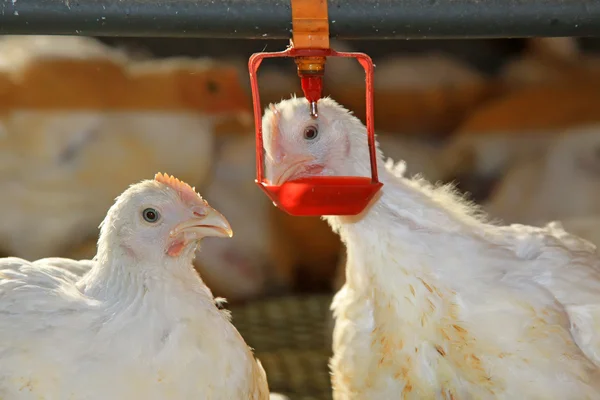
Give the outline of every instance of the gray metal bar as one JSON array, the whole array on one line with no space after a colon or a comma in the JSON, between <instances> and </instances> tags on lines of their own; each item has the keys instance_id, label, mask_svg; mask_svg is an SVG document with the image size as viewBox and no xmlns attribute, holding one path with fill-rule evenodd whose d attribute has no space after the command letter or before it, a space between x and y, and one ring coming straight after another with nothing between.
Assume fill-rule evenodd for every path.
<instances>
[{"instance_id":1,"label":"gray metal bar","mask_svg":"<svg viewBox=\"0 0 600 400\"><path fill-rule=\"evenodd\" d=\"M1 0L0 34L76 34L94 36L241 38L250 39L284 39L290 37L291 23L291 9L289 0ZM329 0L330 31L333 37L345 39L392 39L525 37L536 36L600 36L600 0Z\"/></svg>"}]
</instances>

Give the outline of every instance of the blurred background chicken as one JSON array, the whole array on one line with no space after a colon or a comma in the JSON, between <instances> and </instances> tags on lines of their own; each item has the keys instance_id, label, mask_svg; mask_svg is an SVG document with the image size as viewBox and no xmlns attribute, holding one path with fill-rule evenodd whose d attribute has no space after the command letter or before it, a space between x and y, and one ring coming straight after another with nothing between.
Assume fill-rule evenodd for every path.
<instances>
[{"instance_id":1,"label":"blurred background chicken","mask_svg":"<svg viewBox=\"0 0 600 400\"><path fill-rule=\"evenodd\" d=\"M82 257L91 257L96 252L87 243L95 241L96 228L116 195L129 184L162 169L200 186L207 179L213 166L215 126L223 116L247 116L249 103L239 83L234 69L210 60L175 59L140 61L129 60L125 54L89 38L27 36L6 38L0 41L0 64L5 82L3 96L0 145L0 184L3 189L2 203L4 223L0 229L0 246L6 254L32 259L48 256L69 256L72 251Z\"/></svg>"},{"instance_id":2,"label":"blurred background chicken","mask_svg":"<svg viewBox=\"0 0 600 400\"><path fill-rule=\"evenodd\" d=\"M457 180L463 183L462 189L474 192L476 200L481 200L488 195L492 184L503 175L512 163L541 154L556 135L564 129L575 125L600 121L600 60L599 56L582 54L576 40L572 38L536 38L528 41L528 49L524 56L509 61L500 72L497 82L500 88L492 99L483 103L465 118L452 135L441 157L440 163L444 173L443 180Z\"/></svg>"},{"instance_id":3,"label":"blurred background chicken","mask_svg":"<svg viewBox=\"0 0 600 400\"><path fill-rule=\"evenodd\" d=\"M565 229L591 240L594 234L586 233L593 225L600 233L600 226L597 219L600 215L600 124L573 127L562 132L552 142L543 154L537 155L513 164L492 192L490 198L484 203L484 207L491 217L507 223L520 223L540 226L555 220L561 221Z\"/></svg>"},{"instance_id":4,"label":"blurred background chicken","mask_svg":"<svg viewBox=\"0 0 600 400\"><path fill-rule=\"evenodd\" d=\"M345 249L339 239L319 217L292 217L277 209L254 183L256 160L247 59L253 52L282 50L289 42L202 39L94 38L59 36L5 36L0 38L0 182L3 195L0 204L0 253L32 259L49 256L88 258L95 254L97 226L116 195L127 185L162 171L176 175L196 188L228 218L234 231L234 238L224 241L206 239L194 263L215 295L227 297L236 327L264 363L271 389L288 395L291 400L331 399L327 362L330 352L328 319L331 296L344 282ZM545 38L521 40L367 41L330 41L335 50L367 52L375 63L375 126L385 156L407 161L407 175L420 174L429 181L454 182L500 221L539 224L558 219L567 230L600 244L599 160L600 136L600 59L597 40L568 38ZM325 92L365 120L364 72L356 61L331 58L326 63ZM262 107L302 92L293 59L265 60L258 73Z\"/></svg>"}]
</instances>

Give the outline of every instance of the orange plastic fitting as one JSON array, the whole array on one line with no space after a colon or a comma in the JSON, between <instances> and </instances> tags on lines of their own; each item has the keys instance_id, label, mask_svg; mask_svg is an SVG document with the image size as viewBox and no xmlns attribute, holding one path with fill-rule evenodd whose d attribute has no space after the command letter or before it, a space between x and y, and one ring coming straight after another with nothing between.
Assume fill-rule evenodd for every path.
<instances>
[{"instance_id":1,"label":"orange plastic fitting","mask_svg":"<svg viewBox=\"0 0 600 400\"><path fill-rule=\"evenodd\" d=\"M329 26L327 0L291 0L292 10L292 46L297 49L329 49ZM320 56L297 56L295 60L303 91L310 105L310 113L311 117L316 118L318 114L317 105L317 101L322 97L322 79L324 74L325 68L326 57Z\"/></svg>"}]
</instances>

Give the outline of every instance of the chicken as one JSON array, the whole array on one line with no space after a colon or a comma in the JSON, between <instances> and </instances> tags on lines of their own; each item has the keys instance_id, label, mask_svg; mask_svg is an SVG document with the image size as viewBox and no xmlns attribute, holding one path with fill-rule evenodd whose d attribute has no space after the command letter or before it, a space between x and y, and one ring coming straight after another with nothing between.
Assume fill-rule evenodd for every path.
<instances>
[{"instance_id":1,"label":"chicken","mask_svg":"<svg viewBox=\"0 0 600 400\"><path fill-rule=\"evenodd\" d=\"M414 138L403 137L391 134L377 134L377 139L380 147L389 158L396 159L402 159L407 163L406 176L418 176L432 182L438 182L444 175L444 171L441 170L439 163L439 154L441 150L433 144L419 141ZM336 292L341 289L345 282L345 275L346 255L344 250L336 263L335 274L332 285ZM334 325L333 315L331 315L327 322L326 334L327 340L331 340L331 335Z\"/></svg>"},{"instance_id":2,"label":"chicken","mask_svg":"<svg viewBox=\"0 0 600 400\"><path fill-rule=\"evenodd\" d=\"M458 178L470 177L483 181L495 181L503 176L507 169L515 162L543 154L548 146L561 131L570 127L583 124L600 122L600 82L577 81L579 82L557 82L550 85L531 85L509 93L481 106L465 120L452 136L449 143L440 156L440 168L446 172L442 180L449 181Z\"/></svg>"},{"instance_id":3,"label":"chicken","mask_svg":"<svg viewBox=\"0 0 600 400\"><path fill-rule=\"evenodd\" d=\"M501 220L505 223L515 223L539 225L555 220L565 221L574 218L582 218L600 214L600 124L593 124L566 129L552 142L544 153L522 160L511 167L484 204L485 211L493 218Z\"/></svg>"},{"instance_id":4,"label":"chicken","mask_svg":"<svg viewBox=\"0 0 600 400\"><path fill-rule=\"evenodd\" d=\"M274 267L278 269L287 282L297 291L308 292L316 292L329 291L333 288L338 290L343 284L343 262L343 247L338 236L332 232L326 222L317 217L294 217L274 207L269 207L273 231L272 236L272 257ZM387 153L392 156L407 159L411 162L410 175L420 175L430 180L436 181L443 175L436 160L440 150L434 144L408 137L387 133L377 134L380 143Z\"/></svg>"},{"instance_id":5,"label":"chicken","mask_svg":"<svg viewBox=\"0 0 600 400\"><path fill-rule=\"evenodd\" d=\"M567 129L552 143L543 155L522 160L511 167L492 193L490 199L483 204L484 210L492 217L506 223L519 223L541 225L557 219L565 230L600 246L600 182L598 178L600 171L600 125L594 124Z\"/></svg>"},{"instance_id":6,"label":"chicken","mask_svg":"<svg viewBox=\"0 0 600 400\"><path fill-rule=\"evenodd\" d=\"M503 227L490 224L447 186L434 187L421 180L403 178L403 164L383 163L382 153L378 152L379 177L384 186L368 207L358 216L324 216L334 231L338 232L347 248L346 284L336 295L332 305L336 318L331 364L334 399L456 399L460 398L535 399L595 399L600 397L600 261L593 245L567 233L555 225L539 228L516 225ZM262 123L265 142L267 179L278 183L309 176L370 176L370 167L364 125L329 97L319 101L319 118L311 120L306 98L283 101L267 110Z\"/></svg>"},{"instance_id":7,"label":"chicken","mask_svg":"<svg viewBox=\"0 0 600 400\"><path fill-rule=\"evenodd\" d=\"M89 399L187 399L199 397L209 399L269 399L265 372L230 321L228 313L217 309L213 295L190 265L201 239L208 236L231 237L232 232L227 220L188 185L171 176L157 174L154 180L146 180L131 186L119 196L101 224L98 251L94 259L80 261L58 258L47 258L32 262L17 258L3 258L0 263L0 377L0 398L61 400L70 398Z\"/></svg>"},{"instance_id":8,"label":"chicken","mask_svg":"<svg viewBox=\"0 0 600 400\"><path fill-rule=\"evenodd\" d=\"M241 88L236 70L213 60L172 58L168 59L136 61L92 39L63 36L19 36L0 39L0 186L2 193L0 218L4 221L0 228L0 247L4 253L29 259L53 256L71 256L76 252L90 258L95 252L96 228L122 187L160 169L168 169L184 180L199 185L208 178L213 163L215 126L219 120L250 114L249 99Z\"/></svg>"}]
</instances>

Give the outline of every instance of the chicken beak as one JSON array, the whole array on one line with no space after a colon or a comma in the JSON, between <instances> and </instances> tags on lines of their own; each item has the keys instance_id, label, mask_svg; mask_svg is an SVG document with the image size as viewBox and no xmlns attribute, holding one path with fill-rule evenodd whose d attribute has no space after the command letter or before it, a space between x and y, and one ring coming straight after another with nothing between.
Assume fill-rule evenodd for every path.
<instances>
[{"instance_id":1,"label":"chicken beak","mask_svg":"<svg viewBox=\"0 0 600 400\"><path fill-rule=\"evenodd\" d=\"M178 225L175 230L171 233L172 237L182 233L184 234L187 240L199 240L205 237L233 237L233 232L227 219L218 211L208 206L203 206L201 212L194 212L194 217Z\"/></svg>"},{"instance_id":2,"label":"chicken beak","mask_svg":"<svg viewBox=\"0 0 600 400\"><path fill-rule=\"evenodd\" d=\"M274 178L269 180L275 185L280 185L294 178L298 171L302 169L302 167L311 163L314 159L311 157L286 157L280 162L273 162L268 175Z\"/></svg>"}]
</instances>

